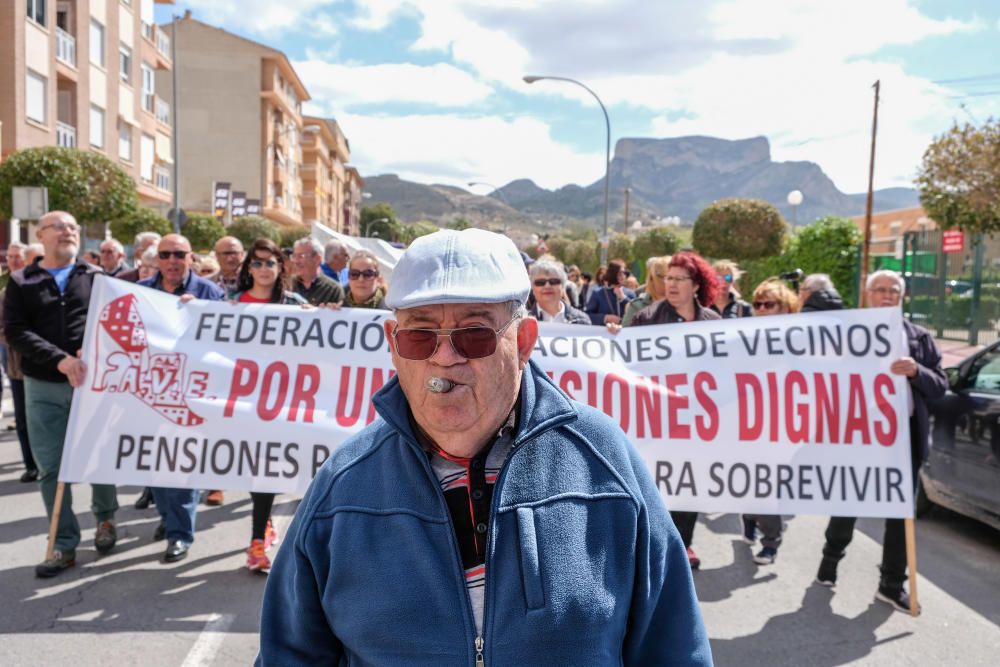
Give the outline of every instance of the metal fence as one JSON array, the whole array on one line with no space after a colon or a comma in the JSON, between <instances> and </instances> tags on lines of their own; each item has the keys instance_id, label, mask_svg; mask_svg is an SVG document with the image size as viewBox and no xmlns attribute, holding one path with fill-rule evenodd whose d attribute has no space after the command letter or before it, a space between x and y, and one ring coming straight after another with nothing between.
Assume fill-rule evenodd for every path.
<instances>
[{"instance_id":1,"label":"metal fence","mask_svg":"<svg viewBox=\"0 0 1000 667\"><path fill-rule=\"evenodd\" d=\"M910 320L927 328L938 338L965 341L972 345L993 343L997 340L1000 321L1000 238L966 235L964 247L960 252L943 252L941 230L905 233L899 241L872 243L870 253L870 271L884 268L900 271L906 279L907 289L903 305L905 314Z\"/></svg>"}]
</instances>

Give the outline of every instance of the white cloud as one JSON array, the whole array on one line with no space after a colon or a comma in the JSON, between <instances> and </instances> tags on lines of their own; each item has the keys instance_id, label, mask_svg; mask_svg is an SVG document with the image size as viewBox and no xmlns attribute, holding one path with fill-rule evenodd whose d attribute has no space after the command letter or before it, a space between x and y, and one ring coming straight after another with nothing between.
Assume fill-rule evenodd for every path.
<instances>
[{"instance_id":1,"label":"white cloud","mask_svg":"<svg viewBox=\"0 0 1000 667\"><path fill-rule=\"evenodd\" d=\"M339 0L282 0L278 3L271 0L180 0L178 9L192 9L195 19L233 31L245 30L258 37L288 30L301 30L308 26L309 30L321 32L325 34L336 34L337 28L331 21L321 18L317 21L317 10L334 5Z\"/></svg>"},{"instance_id":2,"label":"white cloud","mask_svg":"<svg viewBox=\"0 0 1000 667\"><path fill-rule=\"evenodd\" d=\"M525 118L510 121L495 117L460 118L448 115L414 115L398 117L361 116L348 113L338 116L338 120L352 144L352 160L365 175L395 173L406 179L422 182L445 183L466 188L468 181L483 181L502 185L517 178L530 178L542 187L555 188L570 183L590 183L603 176L603 152L581 153L552 140L549 126L536 120Z\"/></svg>"},{"instance_id":3,"label":"white cloud","mask_svg":"<svg viewBox=\"0 0 1000 667\"><path fill-rule=\"evenodd\" d=\"M484 100L492 94L492 88L480 82L467 72L451 65L441 63L424 67L411 64L351 65L337 64L316 60L294 62L295 68L317 105L328 107L328 113L337 113L358 104L413 103L445 107L470 105Z\"/></svg>"}]
</instances>

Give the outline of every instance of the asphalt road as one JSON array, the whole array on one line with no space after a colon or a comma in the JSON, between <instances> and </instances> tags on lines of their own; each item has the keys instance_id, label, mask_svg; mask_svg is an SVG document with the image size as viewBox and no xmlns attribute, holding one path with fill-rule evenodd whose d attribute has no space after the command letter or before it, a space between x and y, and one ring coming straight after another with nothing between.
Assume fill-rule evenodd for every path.
<instances>
[{"instance_id":1,"label":"asphalt road","mask_svg":"<svg viewBox=\"0 0 1000 667\"><path fill-rule=\"evenodd\" d=\"M89 511L89 486L74 486L75 503L84 533L76 567L51 581L35 579L32 568L43 557L47 527L37 486L18 482L22 469L13 432L0 432L0 574L0 629L3 665L249 665L256 654L259 607L266 577L243 569L250 528L250 499L247 493L228 493L223 507L199 509L197 539L187 560L166 566L158 561L165 543L150 540L159 518L154 510L138 511L131 507L139 488L120 488L119 545L110 555L99 558L93 548L94 521ZM881 521L863 520L840 570L840 584L832 590L811 584L818 563L825 518L789 517L785 543L774 566L760 567L751 562L751 550L739 540L736 515L704 515L695 535L695 546L704 562L695 579L718 666L786 665L832 667L838 665L997 665L1000 654L1000 533L941 509L918 522L919 595L925 613L916 620L873 601L880 557ZM274 510L279 532L288 524L296 504L293 498L279 496Z\"/></svg>"}]
</instances>

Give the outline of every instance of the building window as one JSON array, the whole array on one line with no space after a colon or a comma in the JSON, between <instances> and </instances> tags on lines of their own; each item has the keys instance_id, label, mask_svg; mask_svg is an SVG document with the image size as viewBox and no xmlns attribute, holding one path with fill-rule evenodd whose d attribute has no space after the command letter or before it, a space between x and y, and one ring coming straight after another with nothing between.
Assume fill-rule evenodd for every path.
<instances>
[{"instance_id":1,"label":"building window","mask_svg":"<svg viewBox=\"0 0 1000 667\"><path fill-rule=\"evenodd\" d=\"M93 147L103 149L105 144L104 139L104 129L105 113L103 109L91 104L90 111L90 143Z\"/></svg>"},{"instance_id":2,"label":"building window","mask_svg":"<svg viewBox=\"0 0 1000 667\"><path fill-rule=\"evenodd\" d=\"M43 124L47 122L47 79L44 77L30 70L26 70L26 117Z\"/></svg>"},{"instance_id":3,"label":"building window","mask_svg":"<svg viewBox=\"0 0 1000 667\"><path fill-rule=\"evenodd\" d=\"M132 50L127 46L121 43L119 48L120 58L120 77L122 82L131 85L132 81Z\"/></svg>"},{"instance_id":4,"label":"building window","mask_svg":"<svg viewBox=\"0 0 1000 667\"><path fill-rule=\"evenodd\" d=\"M168 169L161 166L157 166L155 172L155 187L166 192L170 190L170 173Z\"/></svg>"},{"instance_id":5,"label":"building window","mask_svg":"<svg viewBox=\"0 0 1000 667\"><path fill-rule=\"evenodd\" d=\"M105 29L103 25L94 19L91 19L90 28L90 63L103 67L105 66L105 56L104 37Z\"/></svg>"},{"instance_id":6,"label":"building window","mask_svg":"<svg viewBox=\"0 0 1000 667\"><path fill-rule=\"evenodd\" d=\"M27 0L27 17L33 20L43 26L45 25L45 14L46 4L45 0Z\"/></svg>"},{"instance_id":7,"label":"building window","mask_svg":"<svg viewBox=\"0 0 1000 667\"><path fill-rule=\"evenodd\" d=\"M151 135L144 134L141 136L140 153L140 177L144 183L153 183L153 178L155 154L155 140Z\"/></svg>"},{"instance_id":8,"label":"building window","mask_svg":"<svg viewBox=\"0 0 1000 667\"><path fill-rule=\"evenodd\" d=\"M151 113L155 113L155 76L153 68L145 62L141 63L142 87L142 108Z\"/></svg>"},{"instance_id":9,"label":"building window","mask_svg":"<svg viewBox=\"0 0 1000 667\"><path fill-rule=\"evenodd\" d=\"M122 161L132 162L132 130L129 124L119 120L119 156Z\"/></svg>"}]
</instances>

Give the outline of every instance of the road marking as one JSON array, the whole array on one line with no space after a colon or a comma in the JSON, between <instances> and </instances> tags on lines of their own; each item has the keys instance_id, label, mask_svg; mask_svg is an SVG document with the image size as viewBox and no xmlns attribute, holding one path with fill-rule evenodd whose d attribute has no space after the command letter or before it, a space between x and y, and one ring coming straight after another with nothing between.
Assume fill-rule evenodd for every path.
<instances>
[{"instance_id":1,"label":"road marking","mask_svg":"<svg viewBox=\"0 0 1000 667\"><path fill-rule=\"evenodd\" d=\"M215 655L221 646L227 632L235 618L235 614L212 614L205 626L187 655L181 667L199 667L213 664Z\"/></svg>"}]
</instances>

